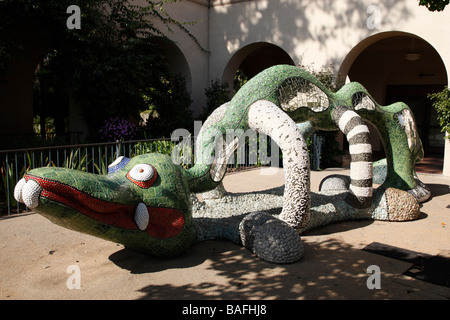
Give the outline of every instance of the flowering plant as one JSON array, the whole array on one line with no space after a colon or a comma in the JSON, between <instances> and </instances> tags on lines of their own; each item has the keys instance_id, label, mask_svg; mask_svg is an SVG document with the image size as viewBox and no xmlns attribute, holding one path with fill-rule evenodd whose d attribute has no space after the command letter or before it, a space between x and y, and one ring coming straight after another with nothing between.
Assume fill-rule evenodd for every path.
<instances>
[{"instance_id":1,"label":"flowering plant","mask_svg":"<svg viewBox=\"0 0 450 320\"><path fill-rule=\"evenodd\" d=\"M128 140L134 137L138 128L136 125L124 119L117 117L111 117L105 121L104 125L99 131L100 136L103 140L110 141Z\"/></svg>"}]
</instances>

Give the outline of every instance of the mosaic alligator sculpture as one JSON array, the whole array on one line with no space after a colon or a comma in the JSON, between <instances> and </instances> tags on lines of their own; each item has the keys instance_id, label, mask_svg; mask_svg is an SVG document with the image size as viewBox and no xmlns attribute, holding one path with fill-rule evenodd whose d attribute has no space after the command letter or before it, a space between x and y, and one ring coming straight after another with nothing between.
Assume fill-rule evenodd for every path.
<instances>
[{"instance_id":1,"label":"mosaic alligator sculpture","mask_svg":"<svg viewBox=\"0 0 450 320\"><path fill-rule=\"evenodd\" d=\"M262 259L274 263L291 263L303 257L303 247L300 234L306 230L333 222L352 219L375 219L393 221L414 220L419 216L419 203L428 199L430 192L416 177L414 166L424 155L412 112L404 103L397 103L387 106L379 106L359 83L348 83L335 93L330 91L310 73L298 67L279 65L265 70L247 82L229 102L216 109L205 122L197 138L195 165L188 169L174 163L169 156L158 154L147 154L130 158L120 157L109 166L108 175L97 175L63 168L47 167L30 170L17 184L14 192L16 199L58 225L122 244L128 248L156 256L175 256L184 253L194 244L208 239L225 238L249 248ZM248 128L267 135L279 146L283 154L284 186L275 190L245 194L224 194L219 198L201 202L193 195L206 192L219 186L225 174L227 159ZM309 159L305 138L316 130L341 130L348 140L351 159L350 177L332 175L322 181L320 193L311 193ZM386 158L384 162L373 164L368 126L364 122L370 122L377 130L385 148ZM224 139L232 131L234 139ZM374 182L381 184L376 190L372 186Z\"/></svg>"}]
</instances>

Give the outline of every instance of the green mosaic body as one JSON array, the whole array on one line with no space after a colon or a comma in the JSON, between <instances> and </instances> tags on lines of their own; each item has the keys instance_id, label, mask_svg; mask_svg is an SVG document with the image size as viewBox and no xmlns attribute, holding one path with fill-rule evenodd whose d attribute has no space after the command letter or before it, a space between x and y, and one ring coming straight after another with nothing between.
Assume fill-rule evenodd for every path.
<instances>
[{"instance_id":1,"label":"green mosaic body","mask_svg":"<svg viewBox=\"0 0 450 320\"><path fill-rule=\"evenodd\" d=\"M384 147L387 160L387 176L383 183L384 188L394 187L404 190L412 189L416 186L415 177L415 163L421 160L423 156L423 149L419 137L415 137L416 148L409 150L406 133L394 118L397 113L410 108L405 104L400 102L387 106L378 105L361 84L354 82L346 84L336 93L331 92L315 77L303 69L289 65L279 65L266 69L248 81L236 94L230 102L222 120L209 129L202 138L205 153L199 155L200 159L213 153L215 138L218 132L225 134L226 130L248 129L248 107L258 100L267 100L281 107L279 99L280 89L291 79L300 78L320 89L328 97L328 104L323 111L318 112L304 106L300 106L295 110L285 111L297 124L309 121L315 130L339 130L330 117L335 106L344 106L356 112L366 121L374 126L377 130ZM194 190L200 192L213 188L217 183L211 181L208 176L210 165L197 165L190 169L191 181L196 180ZM356 109L353 102L355 95L362 95L368 98L374 106L372 110Z\"/></svg>"},{"instance_id":2,"label":"green mosaic body","mask_svg":"<svg viewBox=\"0 0 450 320\"><path fill-rule=\"evenodd\" d=\"M382 206L380 198L395 199L399 211L403 211L403 200L412 204L410 219L417 214L416 199L409 199L406 192L388 191L393 188L409 191L417 186L414 165L423 158L423 150L411 111L403 102L381 107L376 103L363 86L358 83L348 83L335 93L330 91L315 77L303 69L288 65L282 65L268 68L247 82L213 120L197 139L200 149L196 150L195 165L189 170L173 163L169 156L158 154L146 154L119 162L117 170L107 175L97 175L61 168L48 167L31 170L18 185L17 200L35 205L35 210L56 224L71 229L123 244L132 249L158 256L175 256L187 251L199 238L203 238L208 232L193 224L191 194L210 190L217 186L223 177L224 171L217 170L219 177L213 177L214 170L223 168L223 164L217 164L215 150L217 138L231 132L245 132L249 127L249 110L252 105L251 114L257 110L261 114L267 111L283 120L276 123L281 127L287 122L297 136L297 141L303 141L301 134L308 135L317 130L344 130L338 119L342 112L349 113L372 124L377 130L385 148L387 173L382 187L390 197L384 197L383 189L372 200L372 194L368 197L369 205ZM295 159L305 158L301 166L285 169L285 173L291 173L290 185L286 184L287 201L295 202L297 195L309 194L309 171L306 144L300 144L300 148L288 152L306 151L306 155ZM210 218L202 226L213 224L221 230L213 234L237 234L235 223L221 224L221 219ZM134 176L136 170L146 172L143 168L154 174L144 181ZM304 175L308 175L304 187L292 192ZM282 132L283 141L296 142L287 140L291 132ZM272 122L263 118L264 124L260 129L266 129ZM372 176L356 183L372 183ZM336 212L336 221L342 218L346 213ZM370 153L358 152L357 157L364 158ZM252 115L251 120L256 122L258 116ZM284 230L292 226L277 226ZM364 164L370 160L365 159L358 161ZM310 211L307 203L303 209ZM372 169L371 159L367 168ZM356 211L363 209L353 206ZM359 122L358 127L366 126ZM306 217L310 212L303 212ZM309 201L305 196L304 203Z\"/></svg>"}]
</instances>

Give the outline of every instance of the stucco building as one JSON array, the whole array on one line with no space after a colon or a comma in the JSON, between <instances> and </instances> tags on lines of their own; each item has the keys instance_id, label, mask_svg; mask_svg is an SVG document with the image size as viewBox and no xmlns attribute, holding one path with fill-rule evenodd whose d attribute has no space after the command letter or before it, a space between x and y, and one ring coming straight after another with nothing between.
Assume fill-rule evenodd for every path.
<instances>
[{"instance_id":1,"label":"stucco building","mask_svg":"<svg viewBox=\"0 0 450 320\"><path fill-rule=\"evenodd\" d=\"M450 9L439 12L431 12L414 0L390 0L386 1L372 0L307 1L299 0L183 0L167 6L168 12L179 21L198 21L195 25L187 27L199 41L201 48L184 33L176 29L169 36L176 44L166 49L174 68L186 76L193 100L192 110L200 112L205 104L204 89L215 79L231 83L238 69L243 70L249 78L270 66L283 63L306 66L317 70L331 64L335 72L347 81L356 81L362 83L380 104L385 105L395 101L405 101L414 112L426 154L446 154L444 164L444 174L450 175L450 144L445 143L437 121L435 112L427 98L428 93L440 91L448 84L450 68ZM382 147L379 140L373 139L374 149L379 151Z\"/></svg>"},{"instance_id":2,"label":"stucco building","mask_svg":"<svg viewBox=\"0 0 450 320\"><path fill-rule=\"evenodd\" d=\"M184 32L174 27L172 33L166 32L175 44L164 44L164 50L172 68L185 76L193 101L192 108L198 115L206 104L205 90L213 79L231 83L237 70L241 68L249 78L271 65L288 64L306 66L317 69L331 64L334 70L346 81L358 81L366 87L379 104L385 105L395 101L405 101L414 112L426 154L445 154L444 174L450 175L450 144L444 140L433 109L427 97L428 93L440 91L448 84L450 68L450 7L442 12L431 12L419 6L417 0L314 0L180 0L165 6L170 15L180 21L195 21L195 24L185 26L197 38L198 44ZM10 101L14 107L2 112L0 123L0 134L19 134L21 129L11 121L12 118L32 116L22 100L27 98L19 93L17 101ZM72 107L70 113L69 131L78 131L83 128L76 109ZM381 150L381 143L374 138L374 150ZM138 0L135 4L146 1Z\"/></svg>"}]
</instances>

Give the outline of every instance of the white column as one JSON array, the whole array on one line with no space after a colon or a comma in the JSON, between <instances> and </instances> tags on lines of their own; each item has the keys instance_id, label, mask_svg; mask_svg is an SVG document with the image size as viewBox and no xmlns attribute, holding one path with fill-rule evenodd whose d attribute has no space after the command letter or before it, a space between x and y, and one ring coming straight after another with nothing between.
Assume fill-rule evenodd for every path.
<instances>
[{"instance_id":1,"label":"white column","mask_svg":"<svg viewBox=\"0 0 450 320\"><path fill-rule=\"evenodd\" d=\"M444 150L444 155L443 174L444 176L448 176L450 177L450 138L448 133L446 133L446 136Z\"/></svg>"}]
</instances>

